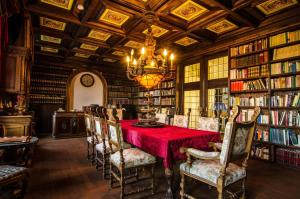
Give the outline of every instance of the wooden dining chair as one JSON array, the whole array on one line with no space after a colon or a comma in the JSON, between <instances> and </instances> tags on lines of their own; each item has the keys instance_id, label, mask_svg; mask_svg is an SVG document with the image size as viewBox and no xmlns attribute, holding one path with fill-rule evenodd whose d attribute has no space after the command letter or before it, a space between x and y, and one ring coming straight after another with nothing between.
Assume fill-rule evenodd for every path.
<instances>
[{"instance_id":1,"label":"wooden dining chair","mask_svg":"<svg viewBox=\"0 0 300 199\"><path fill-rule=\"evenodd\" d=\"M91 108L89 107L87 112L84 114L85 126L87 138L87 159L92 161L93 163L95 156L95 152L96 138L94 133L95 133L94 127L93 116Z\"/></svg>"},{"instance_id":2,"label":"wooden dining chair","mask_svg":"<svg viewBox=\"0 0 300 199\"><path fill-rule=\"evenodd\" d=\"M233 193L228 189L231 185L241 183L241 190L238 192L241 193L241 198L245 199L245 183L247 176L246 170L247 166L247 162L250 154L256 123L256 119L260 112L260 108L256 107L251 121L243 123L237 123L236 119L239 113L239 107L233 107L233 113L226 125L224 140L221 152L206 152L191 148L182 148L179 150L187 155L187 161L180 165L181 183L181 188L180 193L181 199L188 198L194 198L186 192L186 187L185 185L186 177L189 177L207 184L213 187L216 187L218 192L218 199L224 199L225 191L232 197L237 195L239 193Z\"/></svg>"},{"instance_id":3,"label":"wooden dining chair","mask_svg":"<svg viewBox=\"0 0 300 199\"><path fill-rule=\"evenodd\" d=\"M113 110L114 121L108 120L109 134L108 135L111 151L116 150L116 152L110 155L110 187L113 187L114 183L118 182L121 188L120 198L122 199L127 196L138 193L146 191L151 190L151 194L154 194L154 170L156 162L155 157L139 149L135 148L125 148L123 138L122 130L118 119L116 109ZM125 192L125 186L131 178L135 179L135 183L147 180L151 180L151 184L149 186L139 187L135 190ZM149 168L151 175L148 177L139 178L139 170L148 170ZM138 187L136 185L130 189Z\"/></svg>"},{"instance_id":4,"label":"wooden dining chair","mask_svg":"<svg viewBox=\"0 0 300 199\"><path fill-rule=\"evenodd\" d=\"M181 115L175 114L174 117L173 126L181 127L186 128L190 127L189 126L190 116L191 112L191 108L189 108L187 114L188 115Z\"/></svg>"},{"instance_id":5,"label":"wooden dining chair","mask_svg":"<svg viewBox=\"0 0 300 199\"><path fill-rule=\"evenodd\" d=\"M155 112L155 117L157 120L157 122L165 124L169 123L167 121L167 116L166 111L162 112L161 108L156 114Z\"/></svg>"}]
</instances>

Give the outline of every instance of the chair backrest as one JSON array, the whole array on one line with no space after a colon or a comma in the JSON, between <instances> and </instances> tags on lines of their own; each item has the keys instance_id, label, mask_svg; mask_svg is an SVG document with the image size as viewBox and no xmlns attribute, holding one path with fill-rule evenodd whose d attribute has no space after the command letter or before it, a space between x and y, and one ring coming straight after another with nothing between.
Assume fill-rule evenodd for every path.
<instances>
[{"instance_id":1,"label":"chair backrest","mask_svg":"<svg viewBox=\"0 0 300 199\"><path fill-rule=\"evenodd\" d=\"M155 117L157 120L157 122L166 124L167 123L166 118L167 120L167 114L163 113L157 113L156 112Z\"/></svg>"},{"instance_id":2,"label":"chair backrest","mask_svg":"<svg viewBox=\"0 0 300 199\"><path fill-rule=\"evenodd\" d=\"M188 128L189 126L190 116L191 110L189 107L187 115L179 115L175 114L174 117L173 126L183 127L184 128Z\"/></svg>"},{"instance_id":3,"label":"chair backrest","mask_svg":"<svg viewBox=\"0 0 300 199\"><path fill-rule=\"evenodd\" d=\"M114 117L112 111L113 113L113 109L116 109L118 118L120 119L118 120L123 120L123 109L122 108L120 109L113 108L111 109L107 109L107 113L109 117L109 120L114 120Z\"/></svg>"},{"instance_id":4,"label":"chair backrest","mask_svg":"<svg viewBox=\"0 0 300 199\"><path fill-rule=\"evenodd\" d=\"M205 130L210 131L219 132L219 120L218 118L204 117L199 117L199 121L198 130Z\"/></svg>"},{"instance_id":5,"label":"chair backrest","mask_svg":"<svg viewBox=\"0 0 300 199\"><path fill-rule=\"evenodd\" d=\"M87 136L92 136L93 132L93 115L86 113L84 115L85 125Z\"/></svg>"},{"instance_id":6,"label":"chair backrest","mask_svg":"<svg viewBox=\"0 0 300 199\"><path fill-rule=\"evenodd\" d=\"M239 160L243 160L243 166L246 167L250 152L254 134L257 119L261 111L260 107L255 107L254 112L252 116L251 121L242 123L237 123L236 120L240 112L239 106L235 106L231 115L226 125L225 129L225 133L223 142L220 157L220 162L223 166L224 172L229 162L231 162Z\"/></svg>"},{"instance_id":7,"label":"chair backrest","mask_svg":"<svg viewBox=\"0 0 300 199\"><path fill-rule=\"evenodd\" d=\"M113 107L112 113L113 117L112 120L108 120L107 122L108 126L108 134L109 144L112 152L113 150L113 145L116 149L116 150L121 152L122 154L124 144L122 131L121 126L119 122L119 119L117 115L117 110L114 108Z\"/></svg>"}]
</instances>

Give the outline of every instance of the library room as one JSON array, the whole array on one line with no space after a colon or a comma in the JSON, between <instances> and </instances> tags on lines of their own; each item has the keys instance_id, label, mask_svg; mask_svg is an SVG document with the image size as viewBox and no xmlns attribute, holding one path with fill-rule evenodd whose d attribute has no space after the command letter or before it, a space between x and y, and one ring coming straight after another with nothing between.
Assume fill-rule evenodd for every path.
<instances>
[{"instance_id":1,"label":"library room","mask_svg":"<svg viewBox=\"0 0 300 199\"><path fill-rule=\"evenodd\" d=\"M0 199L136 199L140 198L163 199L235 199L300 199L299 183L300 170L300 0L0 0Z\"/></svg>"}]
</instances>

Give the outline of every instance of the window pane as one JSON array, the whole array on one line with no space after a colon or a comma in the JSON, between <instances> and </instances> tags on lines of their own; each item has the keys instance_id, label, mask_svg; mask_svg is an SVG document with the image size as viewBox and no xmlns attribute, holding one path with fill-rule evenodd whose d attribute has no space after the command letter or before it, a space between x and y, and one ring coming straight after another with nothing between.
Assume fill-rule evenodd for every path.
<instances>
[{"instance_id":1,"label":"window pane","mask_svg":"<svg viewBox=\"0 0 300 199\"><path fill-rule=\"evenodd\" d=\"M191 108L190 123L189 127L194 129L198 127L199 114L200 104L200 90L193 90L189 91L184 91L184 114L186 114L188 113L188 109Z\"/></svg>"},{"instance_id":2,"label":"window pane","mask_svg":"<svg viewBox=\"0 0 300 199\"><path fill-rule=\"evenodd\" d=\"M216 88L214 89L208 89L208 117L213 117L214 115L214 110L219 109L225 109L227 112L228 108L228 88Z\"/></svg>"},{"instance_id":3,"label":"window pane","mask_svg":"<svg viewBox=\"0 0 300 199\"><path fill-rule=\"evenodd\" d=\"M200 81L200 63L196 63L196 64L185 66L184 71L184 83L196 82Z\"/></svg>"},{"instance_id":4,"label":"window pane","mask_svg":"<svg viewBox=\"0 0 300 199\"><path fill-rule=\"evenodd\" d=\"M214 59L208 60L208 80L224 78L227 78L228 76L228 57L226 56L222 57L221 57Z\"/></svg>"}]
</instances>

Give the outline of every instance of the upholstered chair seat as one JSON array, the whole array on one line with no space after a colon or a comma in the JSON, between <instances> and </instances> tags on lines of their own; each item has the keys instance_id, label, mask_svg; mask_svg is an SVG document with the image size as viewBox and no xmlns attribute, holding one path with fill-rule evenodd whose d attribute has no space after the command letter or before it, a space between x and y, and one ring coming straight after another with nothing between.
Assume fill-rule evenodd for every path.
<instances>
[{"instance_id":1,"label":"upholstered chair seat","mask_svg":"<svg viewBox=\"0 0 300 199\"><path fill-rule=\"evenodd\" d=\"M197 160L192 163L190 167L187 162L180 165L180 170L183 171L188 174L193 175L199 178L203 179L207 181L211 184L217 185L217 181L219 177L220 178L221 174L220 169L221 171L222 165L218 159L215 159L211 160ZM226 186L231 184L246 177L246 169L235 164L231 163L230 162L226 169L225 176L225 181L224 185Z\"/></svg>"},{"instance_id":2,"label":"upholstered chair seat","mask_svg":"<svg viewBox=\"0 0 300 199\"><path fill-rule=\"evenodd\" d=\"M23 167L20 167L8 165L0 165L0 182L7 180L24 173L27 171L27 168Z\"/></svg>"},{"instance_id":3,"label":"upholstered chair seat","mask_svg":"<svg viewBox=\"0 0 300 199\"><path fill-rule=\"evenodd\" d=\"M173 125L178 127L187 128L188 128L189 124L189 117L184 115L174 115L174 121Z\"/></svg>"},{"instance_id":4,"label":"upholstered chair seat","mask_svg":"<svg viewBox=\"0 0 300 199\"><path fill-rule=\"evenodd\" d=\"M102 142L98 144L96 144L96 148L97 152L104 153L104 149L103 142ZM111 153L111 150L109 146L109 142L107 141L105 141L105 145L106 151L107 152ZM126 149L131 148L131 145L125 142L124 143L124 148ZM117 151L117 147L113 146L112 145L113 151L113 153Z\"/></svg>"},{"instance_id":5,"label":"upholstered chair seat","mask_svg":"<svg viewBox=\"0 0 300 199\"><path fill-rule=\"evenodd\" d=\"M97 139L96 140L96 136L88 136L87 138L87 142L91 144L95 143ZM100 140L99 140L100 143L102 141ZM98 141L97 141L97 142L98 142Z\"/></svg>"},{"instance_id":6,"label":"upholstered chair seat","mask_svg":"<svg viewBox=\"0 0 300 199\"><path fill-rule=\"evenodd\" d=\"M123 154L125 166L125 168L137 167L138 166L150 164L154 164L156 161L155 157L143 151L136 148L128 148L130 149L125 149L123 150ZM111 163L112 163L117 166L121 166L121 159L120 152L117 152L111 155Z\"/></svg>"}]
</instances>

